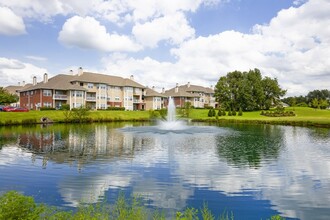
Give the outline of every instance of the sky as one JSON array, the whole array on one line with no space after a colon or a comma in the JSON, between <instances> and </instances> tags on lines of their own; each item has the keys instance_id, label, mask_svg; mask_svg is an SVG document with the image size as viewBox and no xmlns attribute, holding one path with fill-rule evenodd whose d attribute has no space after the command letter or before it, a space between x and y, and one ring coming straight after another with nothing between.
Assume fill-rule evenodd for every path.
<instances>
[{"instance_id":1,"label":"sky","mask_svg":"<svg viewBox=\"0 0 330 220\"><path fill-rule=\"evenodd\" d=\"M119 76L127 78L133 75L136 81L148 87L155 86L156 90L173 88L177 83L182 84L189 82L194 85L215 86L220 77L235 70L246 71L256 68L260 69L262 74L277 79L281 87L287 90L287 96L304 95L315 89L330 89L330 0L107 0L0 0L0 86L17 85L22 82L31 83L34 75L41 82L44 73L48 73L49 77L59 74L69 74L70 69L76 73L81 66L86 71Z\"/></svg>"}]
</instances>

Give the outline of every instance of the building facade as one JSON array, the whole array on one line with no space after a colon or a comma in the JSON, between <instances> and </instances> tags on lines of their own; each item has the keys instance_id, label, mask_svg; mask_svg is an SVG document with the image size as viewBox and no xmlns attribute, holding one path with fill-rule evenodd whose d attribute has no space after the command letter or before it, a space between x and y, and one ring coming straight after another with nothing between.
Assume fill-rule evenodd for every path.
<instances>
[{"instance_id":1,"label":"building facade","mask_svg":"<svg viewBox=\"0 0 330 220\"><path fill-rule=\"evenodd\" d=\"M186 102L192 103L191 104L191 106L195 108L199 108L212 107L216 108L217 106L217 102L215 101L214 92L213 88L199 86L197 85L191 85L189 81L187 84L179 86L177 83L175 88L173 88L164 92L165 97L172 97L174 101L176 107L178 107L183 108ZM167 105L167 101L165 101L165 105Z\"/></svg>"},{"instance_id":2,"label":"building facade","mask_svg":"<svg viewBox=\"0 0 330 220\"><path fill-rule=\"evenodd\" d=\"M127 110L141 110L145 109L144 96L144 86L134 81L133 76L129 79L120 77L96 73L84 72L80 70L77 75L70 75L60 74L48 80L48 76L45 72L42 82L37 83L36 77L33 80L33 85L26 89L20 91L20 106L26 108L36 110L42 107L59 108L64 104L68 104L71 108L78 108L81 106L88 107L92 109L106 109L109 107L123 107Z\"/></svg>"}]
</instances>

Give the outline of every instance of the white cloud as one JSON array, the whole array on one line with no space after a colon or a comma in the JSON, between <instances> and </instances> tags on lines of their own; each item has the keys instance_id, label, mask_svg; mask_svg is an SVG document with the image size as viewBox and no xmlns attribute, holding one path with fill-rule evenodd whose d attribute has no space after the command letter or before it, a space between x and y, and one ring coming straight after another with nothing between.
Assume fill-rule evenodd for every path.
<instances>
[{"instance_id":1,"label":"white cloud","mask_svg":"<svg viewBox=\"0 0 330 220\"><path fill-rule=\"evenodd\" d=\"M158 18L146 23L142 24L138 24L133 27L132 32L135 37L136 37L137 41L146 46L151 47L156 47L159 41L165 40L169 40L170 44L180 44L185 40L194 37L195 32L193 28L189 26L188 22L185 17L183 13L177 13Z\"/></svg>"},{"instance_id":2,"label":"white cloud","mask_svg":"<svg viewBox=\"0 0 330 220\"><path fill-rule=\"evenodd\" d=\"M54 0L50 1L38 0L27 0L23 1L17 0L1 0L0 5L11 8L15 13L22 17L34 19L39 21L48 22L56 15L62 15L66 16L68 15L91 16L108 20L117 24L120 24L130 22L142 22L179 11L190 12L194 12L202 5L214 5L220 2L226 2L228 1L214 0L183 0L177 1L157 0L114 0L110 1L98 0Z\"/></svg>"},{"instance_id":3,"label":"white cloud","mask_svg":"<svg viewBox=\"0 0 330 220\"><path fill-rule=\"evenodd\" d=\"M26 57L26 58L37 61L45 61L48 59L46 57L42 57L38 56L29 55L24 57Z\"/></svg>"},{"instance_id":4,"label":"white cloud","mask_svg":"<svg viewBox=\"0 0 330 220\"><path fill-rule=\"evenodd\" d=\"M25 28L25 26L22 18L18 16L10 9L6 7L0 7L0 35L17 35L24 34L26 33Z\"/></svg>"},{"instance_id":5,"label":"white cloud","mask_svg":"<svg viewBox=\"0 0 330 220\"><path fill-rule=\"evenodd\" d=\"M137 51L141 49L139 45L133 42L129 37L121 35L115 34L111 34L107 33L105 26L102 25L96 20L92 17L84 17L74 16L66 21L63 26L59 34L58 40L62 43L69 46L74 46L85 49L94 49L102 51Z\"/></svg>"},{"instance_id":6,"label":"white cloud","mask_svg":"<svg viewBox=\"0 0 330 220\"><path fill-rule=\"evenodd\" d=\"M20 82L24 81L27 83L32 83L32 76L36 76L38 80L42 79L44 73L48 72L45 68L41 68L29 63L24 63L18 60L14 59L10 59L2 57L0 57L0 78L1 86L13 85L17 85L19 81Z\"/></svg>"},{"instance_id":7,"label":"white cloud","mask_svg":"<svg viewBox=\"0 0 330 220\"><path fill-rule=\"evenodd\" d=\"M227 31L217 34L183 41L178 48L171 48L171 54L176 58L176 62L160 62L148 57L141 59L108 57L103 60L108 71L115 70L127 74L132 73L142 82L147 85L155 84L159 87L167 86L170 81L174 87L175 82L182 84L189 82L206 86L215 84L220 77L230 71L238 70L245 71L255 68L259 68L263 74L272 77L276 77L283 88L288 90L288 95L306 95L308 91L316 89L329 89L330 73L330 58L328 54L330 50L330 2L323 0L312 0L296 8L292 7L281 11L267 25L256 25L250 35L234 31ZM156 41L149 38L150 44L154 45Z\"/></svg>"}]
</instances>

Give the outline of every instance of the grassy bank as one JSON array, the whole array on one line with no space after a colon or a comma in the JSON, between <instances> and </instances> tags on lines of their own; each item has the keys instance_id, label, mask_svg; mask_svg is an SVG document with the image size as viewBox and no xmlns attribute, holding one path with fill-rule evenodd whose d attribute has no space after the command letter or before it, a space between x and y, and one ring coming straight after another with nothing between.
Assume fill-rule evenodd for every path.
<instances>
[{"instance_id":1,"label":"grassy bank","mask_svg":"<svg viewBox=\"0 0 330 220\"><path fill-rule=\"evenodd\" d=\"M217 119L214 117L208 117L208 109L197 109L190 112L190 118L194 121L212 121L217 122L215 121L226 123L226 122L233 123L242 123L265 124L278 124L282 125L305 126L309 126L330 127L330 110L325 110L315 109L304 107L292 107L284 109L287 111L294 111L297 116L283 117L269 117L260 115L261 111L247 112L243 112L243 116L222 116Z\"/></svg>"},{"instance_id":2,"label":"grassy bank","mask_svg":"<svg viewBox=\"0 0 330 220\"><path fill-rule=\"evenodd\" d=\"M295 107L293 108L286 108L286 111L294 111L297 116L287 117L269 117L260 115L261 111L248 112L244 112L242 116L222 116L217 119L214 117L208 117L208 109L191 109L188 117L194 121L200 121L226 123L242 123L265 124L274 124L300 126L309 126L330 127L330 110L324 110L301 107ZM57 110L53 110L51 111L41 111L19 112L0 112L0 125L28 124L39 123L42 117L48 117L56 123L74 122L73 121L67 120L63 111ZM101 122L124 121L149 121L149 111L89 111L85 121L90 122Z\"/></svg>"},{"instance_id":3,"label":"grassy bank","mask_svg":"<svg viewBox=\"0 0 330 220\"><path fill-rule=\"evenodd\" d=\"M0 220L18 219L25 220L23 219L34 220L44 219L65 220L97 220L101 219L124 220L130 219L131 220L141 220L148 219L161 220L165 219L186 220L196 220L200 219L207 220L212 220L216 219L225 220L234 220L234 214L232 213L225 212L221 215L216 217L215 215L211 213L206 204L199 209L191 208L187 208L181 212L176 212L172 217L167 215L165 212L148 210L143 204L141 199L134 197L130 199L126 199L123 195L119 196L114 204L100 203L92 205L82 205L78 207L76 211L64 211L57 208L35 203L34 198L30 196L25 196L15 191L10 191L0 196ZM277 215L269 217L272 220L281 220L285 219Z\"/></svg>"},{"instance_id":4,"label":"grassy bank","mask_svg":"<svg viewBox=\"0 0 330 220\"><path fill-rule=\"evenodd\" d=\"M67 118L64 111L58 110L50 110L46 111L41 111L19 112L0 112L0 125L8 125L23 124L27 124L40 123L42 117L46 117L51 119L55 123L75 122L72 120ZM149 120L149 115L148 111L90 111L85 118L84 121L89 122L103 122L124 121L144 121Z\"/></svg>"}]
</instances>

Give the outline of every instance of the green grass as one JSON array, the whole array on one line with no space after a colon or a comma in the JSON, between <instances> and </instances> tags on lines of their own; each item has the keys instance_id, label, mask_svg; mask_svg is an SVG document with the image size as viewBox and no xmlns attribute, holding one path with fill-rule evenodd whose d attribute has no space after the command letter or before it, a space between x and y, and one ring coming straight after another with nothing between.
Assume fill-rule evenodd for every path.
<instances>
[{"instance_id":1,"label":"green grass","mask_svg":"<svg viewBox=\"0 0 330 220\"><path fill-rule=\"evenodd\" d=\"M44 204L39 204L35 203L34 198L30 196L26 196L14 191L9 191L0 196L0 220L12 220L16 219L25 220L37 220L41 219L56 220L97 220L101 219L124 220L145 220L149 219L158 220L172 219L179 220L197 220L201 219L206 220L213 220L217 219L222 220L234 220L234 216L233 213L225 212L216 218L211 212L205 204L199 209L191 208L187 208L181 212L177 212L172 217L163 212L157 210L153 211L144 206L142 200L138 197L133 197L130 199L125 198L121 193L114 204L103 203L99 203L91 205L81 205L74 211L67 211L59 209L55 207L51 207ZM285 219L277 215L275 216L271 216L270 220L281 220Z\"/></svg>"},{"instance_id":2,"label":"green grass","mask_svg":"<svg viewBox=\"0 0 330 220\"><path fill-rule=\"evenodd\" d=\"M49 110L47 111L41 111L19 112L0 112L0 125L21 124L25 122L35 122L33 123L40 122L42 117L47 117L55 122L65 122L65 118L64 111L58 110ZM87 117L89 121L102 122L111 121L142 121L149 120L149 115L148 111L89 111Z\"/></svg>"},{"instance_id":3,"label":"green grass","mask_svg":"<svg viewBox=\"0 0 330 220\"><path fill-rule=\"evenodd\" d=\"M297 107L291 108L292 107L284 109L287 111L294 111L297 116L289 117L269 117L260 115L261 111L247 112L243 112L243 116L222 116L218 118L220 122L239 123L254 123L277 124L287 125L308 126L315 126L330 127L330 110L323 110L304 107ZM40 121L41 117L47 117L51 119L55 122L65 122L65 117L63 111L55 110L50 111L41 111L19 112L0 112L0 125L27 124L32 124ZM90 111L88 114L88 121L99 122L122 121L144 121L149 120L149 111ZM191 109L189 116L193 121L216 121L216 117L208 117L208 109Z\"/></svg>"},{"instance_id":4,"label":"green grass","mask_svg":"<svg viewBox=\"0 0 330 220\"><path fill-rule=\"evenodd\" d=\"M284 109L287 111L294 111L297 116L285 117L269 117L260 115L261 111L247 112L243 112L243 116L220 116L217 118L221 121L235 122L244 123L256 123L279 124L291 125L310 126L319 126L330 127L330 110L325 110L315 109L304 107L292 107ZM208 117L208 109L194 109L190 114L190 118L197 121L215 121L217 117Z\"/></svg>"}]
</instances>

